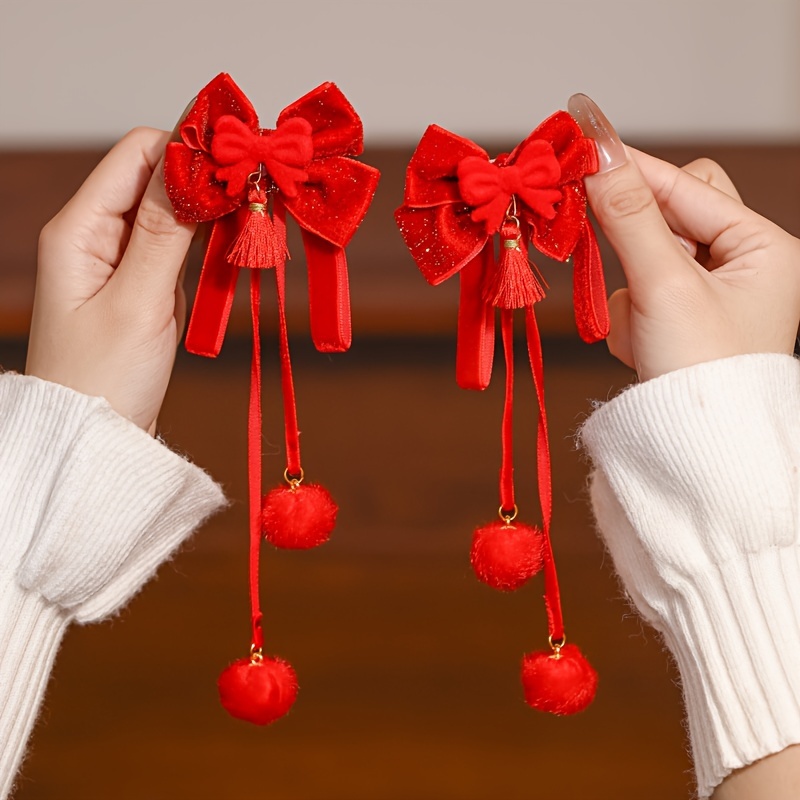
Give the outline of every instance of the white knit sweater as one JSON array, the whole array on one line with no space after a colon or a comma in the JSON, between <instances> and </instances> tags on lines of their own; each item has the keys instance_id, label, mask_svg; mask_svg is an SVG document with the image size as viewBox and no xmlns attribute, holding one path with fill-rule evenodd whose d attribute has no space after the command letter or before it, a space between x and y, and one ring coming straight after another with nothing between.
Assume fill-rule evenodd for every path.
<instances>
[{"instance_id":1,"label":"white knit sweater","mask_svg":"<svg viewBox=\"0 0 800 800\"><path fill-rule=\"evenodd\" d=\"M39 708L58 647L70 621L92 622L113 614L136 593L157 568L202 521L225 502L221 491L209 476L115 413L105 400L81 395L61 386L28 377L0 374L0 800L8 796Z\"/></svg>"},{"instance_id":2,"label":"white knit sweater","mask_svg":"<svg viewBox=\"0 0 800 800\"><path fill-rule=\"evenodd\" d=\"M800 442L800 362L787 355L747 355L712 362L675 372L627 390L592 414L580 434L594 465L591 492L597 522L625 588L641 615L663 635L681 673L699 795L703 799L732 771L800 741Z\"/></svg>"}]
</instances>

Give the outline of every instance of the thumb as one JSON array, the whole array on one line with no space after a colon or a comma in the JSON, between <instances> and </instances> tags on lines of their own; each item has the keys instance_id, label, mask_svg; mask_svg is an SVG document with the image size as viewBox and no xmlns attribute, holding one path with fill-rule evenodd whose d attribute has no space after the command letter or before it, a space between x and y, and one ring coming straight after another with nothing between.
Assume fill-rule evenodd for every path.
<instances>
[{"instance_id":1,"label":"thumb","mask_svg":"<svg viewBox=\"0 0 800 800\"><path fill-rule=\"evenodd\" d=\"M609 334L606 341L610 353L630 368L636 370L636 366L631 335L631 302L628 288L621 288L613 293L608 301L610 321L611 321Z\"/></svg>"},{"instance_id":2,"label":"thumb","mask_svg":"<svg viewBox=\"0 0 800 800\"><path fill-rule=\"evenodd\" d=\"M624 145L602 112L586 95L578 94L569 99L568 110L580 126L585 136L594 140L597 146L600 166L598 173L584 179L590 205L602 229L619 258L634 298L672 276L676 270L688 269L694 271L689 254L680 246L662 214L653 192L635 162L629 158Z\"/></svg>"},{"instance_id":3,"label":"thumb","mask_svg":"<svg viewBox=\"0 0 800 800\"><path fill-rule=\"evenodd\" d=\"M162 156L152 175L141 201L134 220L128 245L115 275L119 283L136 285L138 291L153 299L174 293L180 271L190 245L196 225L181 223L176 218L164 187Z\"/></svg>"}]
</instances>

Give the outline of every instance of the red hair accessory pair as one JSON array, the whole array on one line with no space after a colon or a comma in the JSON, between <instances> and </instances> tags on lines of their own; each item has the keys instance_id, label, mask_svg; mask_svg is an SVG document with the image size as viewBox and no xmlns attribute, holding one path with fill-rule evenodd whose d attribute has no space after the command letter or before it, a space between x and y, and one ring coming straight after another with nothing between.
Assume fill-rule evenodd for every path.
<instances>
[{"instance_id":1,"label":"red hair accessory pair","mask_svg":"<svg viewBox=\"0 0 800 800\"><path fill-rule=\"evenodd\" d=\"M262 535L278 547L308 549L328 540L338 509L325 488L304 482L285 313L286 221L293 216L301 231L308 272L311 334L318 351L345 352L352 342L345 247L365 215L378 183L379 171L355 160L363 148L362 122L339 89L326 82L281 112L274 129L262 129L252 105L228 75L222 73L203 89L180 127L181 141L168 144L165 165L166 190L180 221L213 223L186 338L188 351L213 358L220 352L240 268L249 268L253 343L248 430L251 640L250 654L227 667L219 678L220 701L233 716L263 725L276 720L291 708L297 693L297 677L288 662L264 655L259 596L259 562ZM495 308L499 308L507 371L500 484L500 520L475 531L471 561L480 579L499 589L516 589L544 565L551 650L526 656L522 665L525 696L531 706L556 713L572 713L585 707L594 695L597 676L574 645L566 643L549 534L551 510L550 463L545 416L541 349L533 306L545 293L526 256L529 243L560 262L573 255L576 317L582 337L590 342L606 336L608 325L601 262L588 217L582 177L597 170L596 149L564 111L542 123L514 152L491 161L481 147L433 125L426 131L408 167L404 204L395 214L404 239L425 277L434 285L459 272L461 285L458 331L457 378L462 387L480 389L488 386L492 366ZM542 529L517 523L512 460L513 310L525 308L529 356L540 409L538 436L538 468ZM280 359L286 441L285 484L262 497L261 448L260 286L263 269L274 269L278 302ZM500 258L495 257L494 238L500 234Z\"/></svg>"}]
</instances>

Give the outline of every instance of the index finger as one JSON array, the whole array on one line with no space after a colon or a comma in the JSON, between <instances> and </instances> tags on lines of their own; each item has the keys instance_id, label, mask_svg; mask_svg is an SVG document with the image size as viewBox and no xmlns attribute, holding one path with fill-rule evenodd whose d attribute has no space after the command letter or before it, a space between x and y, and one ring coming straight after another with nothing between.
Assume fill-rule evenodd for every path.
<instances>
[{"instance_id":1,"label":"index finger","mask_svg":"<svg viewBox=\"0 0 800 800\"><path fill-rule=\"evenodd\" d=\"M629 152L651 189L666 222L675 232L711 246L726 233L743 224L756 223L762 218L755 212L749 209L739 200L730 196L725 192L673 165L629 147Z\"/></svg>"},{"instance_id":2,"label":"index finger","mask_svg":"<svg viewBox=\"0 0 800 800\"><path fill-rule=\"evenodd\" d=\"M637 293L666 279L672 280L676 274L694 272L698 266L678 243L660 210L653 192L611 125L596 105L585 95L574 95L568 102L569 113L577 120L585 136L594 140L597 147L600 168L596 174L586 177L585 184L590 205L610 243L618 255L632 292Z\"/></svg>"}]
</instances>

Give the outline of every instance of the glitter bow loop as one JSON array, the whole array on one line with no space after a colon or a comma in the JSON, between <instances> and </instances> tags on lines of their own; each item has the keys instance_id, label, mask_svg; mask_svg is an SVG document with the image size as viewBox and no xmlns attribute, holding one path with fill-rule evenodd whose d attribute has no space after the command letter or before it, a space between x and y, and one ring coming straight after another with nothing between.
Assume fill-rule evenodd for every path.
<instances>
[{"instance_id":1,"label":"glitter bow loop","mask_svg":"<svg viewBox=\"0 0 800 800\"><path fill-rule=\"evenodd\" d=\"M378 170L352 159L363 151L363 131L360 119L341 91L332 83L324 83L280 112L275 129L261 129L254 107L231 78L223 72L202 90L180 127L181 141L168 144L165 165L166 189L180 221L213 223L185 345L193 353L214 357L221 349L240 266L229 263L229 252L252 215L253 178L259 179L258 190L271 195L273 219L283 253L286 212L299 224L306 256L312 338L318 350L332 352L348 350L351 340L348 274L344 249L365 216L377 186ZM268 201L258 197L263 214Z\"/></svg>"},{"instance_id":2,"label":"glitter bow loop","mask_svg":"<svg viewBox=\"0 0 800 800\"><path fill-rule=\"evenodd\" d=\"M396 220L406 243L425 279L435 286L458 272L461 285L458 334L457 379L462 387L480 389L487 387L491 376L494 335L494 307L485 298L485 287L496 267L493 236L500 232L511 206L518 221L520 245L526 250L528 241L546 256L564 262L572 255L575 316L581 338L592 343L608 334L608 316L601 260L594 232L587 216L583 177L596 172L598 165L595 143L583 136L576 122L565 112L557 112L546 120L511 152L491 160L487 153L474 143L433 124L426 130L409 164L403 205L396 211Z\"/></svg>"}]
</instances>

